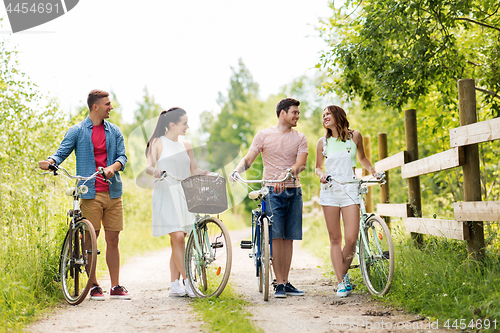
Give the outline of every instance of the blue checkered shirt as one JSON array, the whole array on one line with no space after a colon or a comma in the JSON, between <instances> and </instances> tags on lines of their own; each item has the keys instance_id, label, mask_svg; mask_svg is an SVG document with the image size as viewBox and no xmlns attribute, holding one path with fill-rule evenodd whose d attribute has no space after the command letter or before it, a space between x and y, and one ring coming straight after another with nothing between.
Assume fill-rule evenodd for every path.
<instances>
[{"instance_id":1,"label":"blue checkered shirt","mask_svg":"<svg viewBox=\"0 0 500 333\"><path fill-rule=\"evenodd\" d=\"M56 153L48 158L55 160L56 164L61 164L75 149L76 161L76 173L81 176L88 177L92 175L96 170L94 151L94 147L92 141L92 131L93 125L88 116L86 119L70 128L65 135ZM106 140L107 158L107 167L118 161L122 166L120 171L123 171L127 162L123 135L117 125L104 120L104 127ZM113 183L109 185L110 198L116 198L122 196L123 191L121 178L119 172L115 172L113 177L109 180ZM86 182L89 189L88 193L81 196L85 199L95 199L95 179Z\"/></svg>"}]
</instances>

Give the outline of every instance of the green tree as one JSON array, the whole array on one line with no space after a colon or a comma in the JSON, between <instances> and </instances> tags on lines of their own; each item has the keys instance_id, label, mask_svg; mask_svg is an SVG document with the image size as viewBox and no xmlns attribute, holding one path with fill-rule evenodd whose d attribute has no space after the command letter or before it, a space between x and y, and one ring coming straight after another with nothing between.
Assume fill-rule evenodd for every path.
<instances>
[{"instance_id":1,"label":"green tree","mask_svg":"<svg viewBox=\"0 0 500 333\"><path fill-rule=\"evenodd\" d=\"M439 0L435 1L423 0L412 0L408 1L390 0L357 1L346 0L343 8L337 9L332 6L334 13L330 20L323 23L320 29L323 36L330 44L330 49L321 55L321 63L317 65L326 69L331 76L335 76L334 81L323 85L325 91L335 91L340 94L346 94L349 99L357 95L368 105L379 99L391 106L400 108L425 96L434 89L441 92L440 103L447 104L456 94L456 80L463 78L475 78L477 85L477 90L485 94L484 102L491 105L493 114L500 115L500 66L500 4L493 0Z\"/></svg>"}]
</instances>

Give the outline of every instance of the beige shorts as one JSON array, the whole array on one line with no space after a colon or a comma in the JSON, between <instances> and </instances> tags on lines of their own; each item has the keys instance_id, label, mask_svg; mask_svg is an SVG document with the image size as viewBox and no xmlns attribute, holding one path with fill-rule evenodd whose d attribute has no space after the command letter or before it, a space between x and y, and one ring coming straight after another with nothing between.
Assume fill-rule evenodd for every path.
<instances>
[{"instance_id":1,"label":"beige shorts","mask_svg":"<svg viewBox=\"0 0 500 333\"><path fill-rule=\"evenodd\" d=\"M105 231L119 231L123 230L123 208L122 197L111 199L109 192L97 192L95 198L96 199L82 199L80 207L82 212L82 216L89 220L93 225L96 231L101 230L101 221Z\"/></svg>"}]
</instances>

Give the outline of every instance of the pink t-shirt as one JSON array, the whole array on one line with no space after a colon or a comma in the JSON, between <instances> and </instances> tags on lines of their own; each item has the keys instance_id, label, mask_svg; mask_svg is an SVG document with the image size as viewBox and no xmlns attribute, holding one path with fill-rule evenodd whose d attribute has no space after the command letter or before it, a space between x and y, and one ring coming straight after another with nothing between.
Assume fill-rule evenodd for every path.
<instances>
[{"instance_id":1,"label":"pink t-shirt","mask_svg":"<svg viewBox=\"0 0 500 333\"><path fill-rule=\"evenodd\" d=\"M298 154L303 153L308 153L307 137L302 133L294 129L284 132L279 131L275 126L260 130L254 137L250 150L262 154L264 170L263 175L263 179L278 179L282 172L296 163ZM285 182L285 187L300 187L300 181L298 176L295 183L291 180Z\"/></svg>"}]
</instances>

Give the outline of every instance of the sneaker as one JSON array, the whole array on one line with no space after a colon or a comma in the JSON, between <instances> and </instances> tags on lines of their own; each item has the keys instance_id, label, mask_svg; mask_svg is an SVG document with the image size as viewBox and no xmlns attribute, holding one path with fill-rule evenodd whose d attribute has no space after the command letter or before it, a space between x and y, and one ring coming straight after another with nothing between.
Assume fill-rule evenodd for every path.
<instances>
[{"instance_id":1,"label":"sneaker","mask_svg":"<svg viewBox=\"0 0 500 333\"><path fill-rule=\"evenodd\" d=\"M131 298L131 296L129 295L127 290L122 286L117 285L113 287L112 287L110 291L110 298L115 299L119 299L130 300Z\"/></svg>"},{"instance_id":2,"label":"sneaker","mask_svg":"<svg viewBox=\"0 0 500 333\"><path fill-rule=\"evenodd\" d=\"M196 296L192 290L188 280L186 278L184 281L184 285L185 293L190 297L194 297L192 298L196 297Z\"/></svg>"},{"instance_id":3,"label":"sneaker","mask_svg":"<svg viewBox=\"0 0 500 333\"><path fill-rule=\"evenodd\" d=\"M285 285L285 289L286 295L297 296L302 296L305 294L304 291L299 290L292 285L290 284L292 283L287 282Z\"/></svg>"},{"instance_id":4,"label":"sneaker","mask_svg":"<svg viewBox=\"0 0 500 333\"><path fill-rule=\"evenodd\" d=\"M93 285L95 286L91 288L90 293L90 298L91 300L100 301L104 301L104 295L100 286L98 285Z\"/></svg>"},{"instance_id":5,"label":"sneaker","mask_svg":"<svg viewBox=\"0 0 500 333\"><path fill-rule=\"evenodd\" d=\"M285 289L285 285L283 284L279 284L274 287L275 291L274 297L277 298L286 298L286 294L287 296Z\"/></svg>"},{"instance_id":6,"label":"sneaker","mask_svg":"<svg viewBox=\"0 0 500 333\"><path fill-rule=\"evenodd\" d=\"M348 292L347 290L344 282L342 282L338 285L337 290L337 296L340 297L346 297L348 296Z\"/></svg>"},{"instance_id":7,"label":"sneaker","mask_svg":"<svg viewBox=\"0 0 500 333\"><path fill-rule=\"evenodd\" d=\"M169 294L170 297L181 297L186 295L186 292L184 288L180 283L178 279L177 279L173 282L171 282L171 284Z\"/></svg>"},{"instance_id":8,"label":"sneaker","mask_svg":"<svg viewBox=\"0 0 500 333\"><path fill-rule=\"evenodd\" d=\"M348 273L346 273L343 278L343 283L344 281L346 289L348 293L349 296L352 292L352 286L350 282Z\"/></svg>"}]
</instances>

